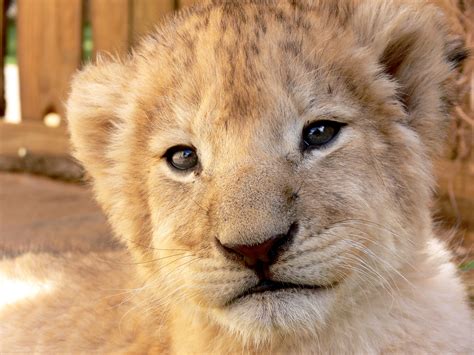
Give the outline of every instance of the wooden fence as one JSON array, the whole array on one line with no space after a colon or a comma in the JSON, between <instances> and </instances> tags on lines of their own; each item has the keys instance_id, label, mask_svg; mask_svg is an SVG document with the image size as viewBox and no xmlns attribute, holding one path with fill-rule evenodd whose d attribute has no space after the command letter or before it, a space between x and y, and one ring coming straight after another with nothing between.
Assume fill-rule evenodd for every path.
<instances>
[{"instance_id":1,"label":"wooden fence","mask_svg":"<svg viewBox=\"0 0 474 355\"><path fill-rule=\"evenodd\" d=\"M17 54L20 82L21 123L13 125L0 122L0 151L1 163L5 164L5 158L10 165L14 161L8 158L15 158L26 153L31 157L38 156L53 158L66 155L68 151L67 133L63 122L56 128L47 127L42 120L49 113L58 113L60 117L64 117L64 104L68 92L71 75L81 66L83 55L83 32L86 19L90 21L93 40L93 54L99 51L124 52L144 33L151 29L164 15L181 7L189 5L195 1L189 0L17 0ZM1 15L0 30L1 39L5 38L5 0L0 0ZM1 70L0 86L3 90L3 70ZM4 97L3 91L0 91L0 98ZM4 45L0 49L4 54Z\"/></svg>"}]
</instances>

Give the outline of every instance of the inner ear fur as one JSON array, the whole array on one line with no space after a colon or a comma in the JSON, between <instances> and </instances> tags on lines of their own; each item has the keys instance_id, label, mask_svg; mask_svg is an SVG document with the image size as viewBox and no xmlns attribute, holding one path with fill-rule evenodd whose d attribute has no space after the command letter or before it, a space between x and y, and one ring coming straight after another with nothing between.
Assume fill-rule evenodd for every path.
<instances>
[{"instance_id":1,"label":"inner ear fur","mask_svg":"<svg viewBox=\"0 0 474 355\"><path fill-rule=\"evenodd\" d=\"M126 182L124 176L125 165L123 164L126 147L123 136L126 131L126 120L128 75L129 71L126 66L120 62L107 59L85 67L75 76L72 82L72 89L67 104L68 127L70 132L74 157L82 163L88 174L92 179L94 191L97 199L106 213L111 219L111 224L119 235L130 226L123 225L127 219L122 215L128 211L124 207L123 199L119 198L125 189Z\"/></svg>"},{"instance_id":2,"label":"inner ear fur","mask_svg":"<svg viewBox=\"0 0 474 355\"><path fill-rule=\"evenodd\" d=\"M431 153L439 153L449 120L449 113L456 96L452 71L459 67L468 55L461 40L450 35L448 26L441 10L422 1L394 1L371 0L360 3L355 7L351 22L356 37L361 45L373 53L380 66L382 73L397 84L397 99L403 106L407 114L407 122L420 136Z\"/></svg>"},{"instance_id":3,"label":"inner ear fur","mask_svg":"<svg viewBox=\"0 0 474 355\"><path fill-rule=\"evenodd\" d=\"M70 132L74 155L84 166L90 175L96 180L106 173L113 163L113 157L110 153L110 146L113 145L114 138L122 121L120 117L120 111L124 103L123 95L126 91L126 66L117 62L101 60L97 63L88 65L75 75L73 79L71 92L67 104L68 127Z\"/></svg>"}]
</instances>

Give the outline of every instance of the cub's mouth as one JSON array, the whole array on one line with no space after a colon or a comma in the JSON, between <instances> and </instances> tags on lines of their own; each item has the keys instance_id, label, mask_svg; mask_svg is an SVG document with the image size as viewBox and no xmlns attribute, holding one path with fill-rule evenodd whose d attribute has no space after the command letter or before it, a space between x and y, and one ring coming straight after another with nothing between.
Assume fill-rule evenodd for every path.
<instances>
[{"instance_id":1,"label":"cub's mouth","mask_svg":"<svg viewBox=\"0 0 474 355\"><path fill-rule=\"evenodd\" d=\"M331 285L326 285L322 286L318 285L313 285L295 284L287 282L280 282L266 279L261 281L256 285L247 289L229 301L226 305L230 305L238 301L251 297L255 295L266 293L275 293L279 291L298 292L305 290L322 290L331 288L335 286L335 284Z\"/></svg>"}]
</instances>

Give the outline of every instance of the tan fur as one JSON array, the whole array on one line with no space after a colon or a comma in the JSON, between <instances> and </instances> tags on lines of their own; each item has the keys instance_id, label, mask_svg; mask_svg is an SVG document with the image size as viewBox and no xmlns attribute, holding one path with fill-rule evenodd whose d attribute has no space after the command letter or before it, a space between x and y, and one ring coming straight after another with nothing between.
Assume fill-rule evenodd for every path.
<instances>
[{"instance_id":1,"label":"tan fur","mask_svg":"<svg viewBox=\"0 0 474 355\"><path fill-rule=\"evenodd\" d=\"M448 252L435 238L429 208L434 185L430 160L439 154L446 131L449 107L453 98L451 76L460 46L453 44L439 9L418 1L343 0L289 1L216 1L176 15L151 34L126 60L106 59L88 67L76 76L68 105L69 124L77 158L84 163L93 180L95 192L119 238L125 242L130 253L52 256L30 255L2 262L0 272L6 280L25 280L36 285L45 284L34 296L0 307L0 351L149 353L319 353L323 354L436 353L470 353L472 323L466 296ZM259 282L254 272L225 257L215 243L255 244L286 231L295 220L300 225L293 241L270 269L275 280L328 287L324 289L266 293L229 305L231 298ZM307 123L321 119L334 119L347 123L334 143L324 149L301 153L301 131ZM172 171L163 157L167 149L177 144L196 146L201 167L190 175Z\"/></svg>"}]
</instances>

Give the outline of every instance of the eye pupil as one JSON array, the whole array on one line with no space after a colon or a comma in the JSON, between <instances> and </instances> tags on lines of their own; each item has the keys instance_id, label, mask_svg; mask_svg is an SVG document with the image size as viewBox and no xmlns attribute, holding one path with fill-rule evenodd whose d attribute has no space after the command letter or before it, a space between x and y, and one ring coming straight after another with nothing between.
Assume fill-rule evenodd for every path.
<instances>
[{"instance_id":1,"label":"eye pupil","mask_svg":"<svg viewBox=\"0 0 474 355\"><path fill-rule=\"evenodd\" d=\"M303 141L306 148L319 148L327 144L335 138L343 124L335 121L330 121L326 120L324 121L318 121L314 122L308 126L303 130Z\"/></svg>"},{"instance_id":2,"label":"eye pupil","mask_svg":"<svg viewBox=\"0 0 474 355\"><path fill-rule=\"evenodd\" d=\"M169 149L166 154L166 158L169 164L174 168L178 170L188 170L192 169L196 167L198 163L198 157L196 152L194 148L183 146L176 146Z\"/></svg>"}]
</instances>

